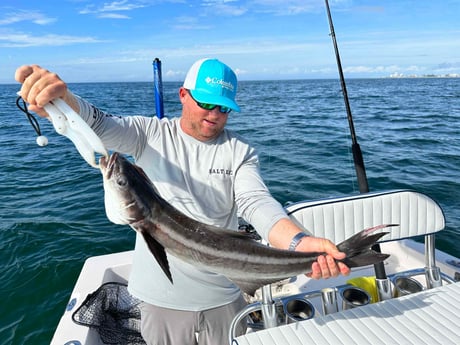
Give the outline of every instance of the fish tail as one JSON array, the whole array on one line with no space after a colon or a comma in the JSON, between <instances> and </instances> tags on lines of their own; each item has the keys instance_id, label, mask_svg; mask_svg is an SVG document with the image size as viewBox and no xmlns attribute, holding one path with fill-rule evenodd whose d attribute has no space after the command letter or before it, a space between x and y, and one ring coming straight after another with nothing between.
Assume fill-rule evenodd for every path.
<instances>
[{"instance_id":1,"label":"fish tail","mask_svg":"<svg viewBox=\"0 0 460 345\"><path fill-rule=\"evenodd\" d=\"M398 226L398 224L385 224L363 230L355 235L337 245L338 249L346 254L346 258L340 261L344 263L349 267L359 267L378 263L383 261L389 257L389 255L377 252L371 248L380 238L389 233L387 232L373 233L380 229L394 226Z\"/></svg>"}]
</instances>

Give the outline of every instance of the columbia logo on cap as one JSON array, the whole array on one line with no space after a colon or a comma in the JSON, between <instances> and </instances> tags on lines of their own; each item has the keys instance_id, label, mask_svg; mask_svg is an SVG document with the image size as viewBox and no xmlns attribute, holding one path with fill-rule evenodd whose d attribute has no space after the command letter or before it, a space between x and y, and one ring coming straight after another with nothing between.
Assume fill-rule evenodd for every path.
<instances>
[{"instance_id":1,"label":"columbia logo on cap","mask_svg":"<svg viewBox=\"0 0 460 345\"><path fill-rule=\"evenodd\" d=\"M231 82L228 82L222 79L207 77L205 80L207 84L216 84L221 86L233 92L235 87L234 86Z\"/></svg>"}]
</instances>

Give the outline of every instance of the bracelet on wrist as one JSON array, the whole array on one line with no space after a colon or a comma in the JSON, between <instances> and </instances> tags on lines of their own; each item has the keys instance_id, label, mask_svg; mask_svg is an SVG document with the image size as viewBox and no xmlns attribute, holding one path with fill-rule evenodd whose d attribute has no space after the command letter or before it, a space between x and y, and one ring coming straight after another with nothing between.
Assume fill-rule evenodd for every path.
<instances>
[{"instance_id":1,"label":"bracelet on wrist","mask_svg":"<svg viewBox=\"0 0 460 345\"><path fill-rule=\"evenodd\" d=\"M299 232L293 237L288 248L289 251L295 251L297 247L301 241L304 237L308 237L308 234L307 234L303 232Z\"/></svg>"}]
</instances>

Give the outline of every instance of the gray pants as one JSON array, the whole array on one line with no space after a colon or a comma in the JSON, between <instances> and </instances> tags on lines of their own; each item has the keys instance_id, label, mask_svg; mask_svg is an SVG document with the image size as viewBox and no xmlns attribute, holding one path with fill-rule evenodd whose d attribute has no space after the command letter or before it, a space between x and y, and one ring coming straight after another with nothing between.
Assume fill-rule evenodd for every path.
<instances>
[{"instance_id":1,"label":"gray pants","mask_svg":"<svg viewBox=\"0 0 460 345\"><path fill-rule=\"evenodd\" d=\"M141 334L148 345L224 345L228 343L228 336L231 322L236 314L246 305L243 296L229 304L212 309L197 312L176 310L158 307L147 303L142 303L140 307L141 311ZM243 333L246 330L242 328L239 332Z\"/></svg>"}]
</instances>

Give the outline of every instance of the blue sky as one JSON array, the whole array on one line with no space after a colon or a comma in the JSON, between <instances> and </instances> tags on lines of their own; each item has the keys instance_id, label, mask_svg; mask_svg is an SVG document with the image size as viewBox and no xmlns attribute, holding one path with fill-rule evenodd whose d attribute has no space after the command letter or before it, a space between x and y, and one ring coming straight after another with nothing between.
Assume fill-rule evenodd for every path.
<instances>
[{"instance_id":1,"label":"blue sky","mask_svg":"<svg viewBox=\"0 0 460 345\"><path fill-rule=\"evenodd\" d=\"M171 0L126 0L112 1L68 0L1 0L0 9L0 83L14 83L14 71L19 65L36 63L56 72L67 82L100 81L143 81L152 79L152 60L157 57L162 60L164 80L183 80L188 67L196 60L203 57L217 57L236 70L241 80L267 79L338 78L336 62L323 0L211 0L193 1ZM383 1L361 0L329 0L344 71L346 78L371 77L385 77L394 74L460 74L460 0L387 0Z\"/></svg>"}]
</instances>

